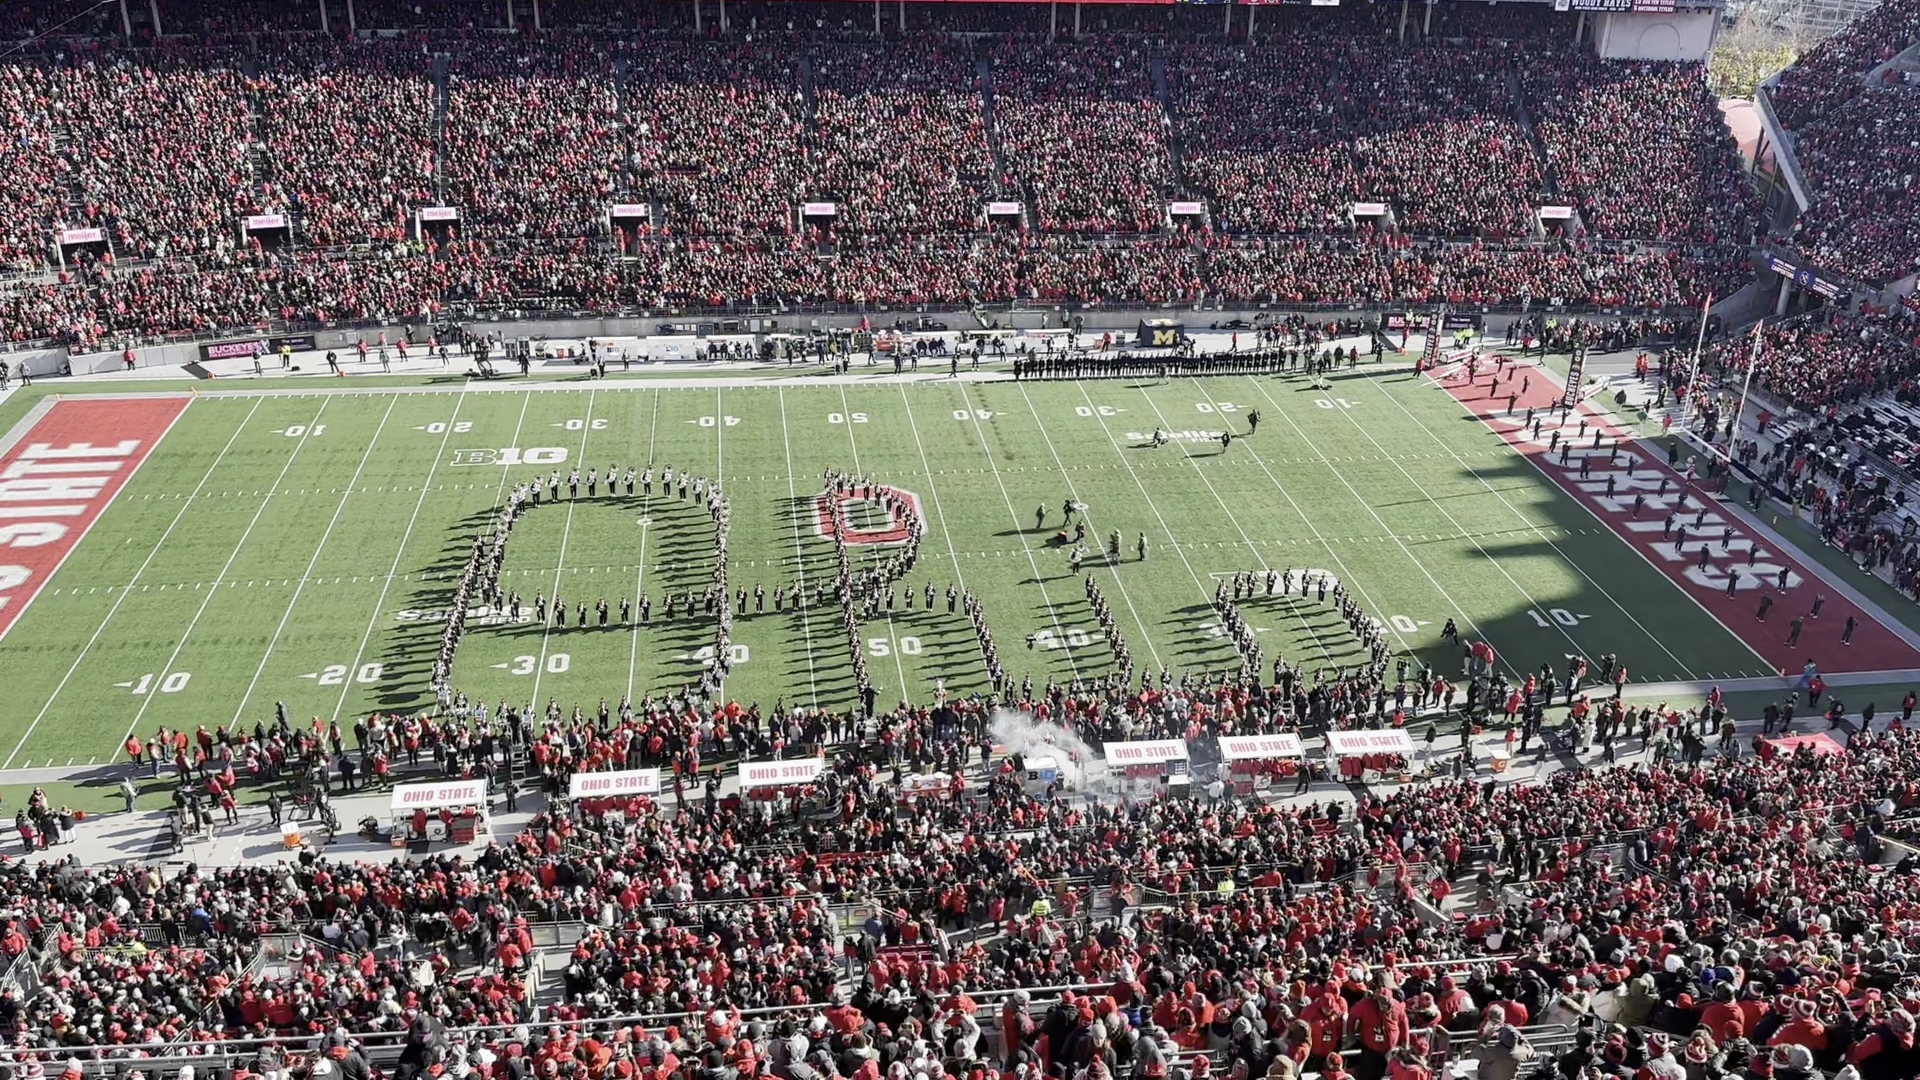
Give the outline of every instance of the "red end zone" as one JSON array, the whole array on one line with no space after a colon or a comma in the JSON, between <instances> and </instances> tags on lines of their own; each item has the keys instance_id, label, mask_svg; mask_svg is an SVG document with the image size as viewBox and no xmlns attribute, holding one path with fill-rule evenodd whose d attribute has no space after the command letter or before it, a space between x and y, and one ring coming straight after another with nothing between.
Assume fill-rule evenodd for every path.
<instances>
[{"instance_id":1,"label":"red end zone","mask_svg":"<svg viewBox=\"0 0 1920 1080\"><path fill-rule=\"evenodd\" d=\"M8 631L189 404L189 397L143 399L58 401L11 450L0 456L0 638Z\"/></svg>"},{"instance_id":2,"label":"red end zone","mask_svg":"<svg viewBox=\"0 0 1920 1080\"><path fill-rule=\"evenodd\" d=\"M1469 387L1463 367L1439 378L1449 393L1637 551L1776 669L1797 675L1809 659L1825 674L1920 668L1920 654L1793 559L1754 535L1738 518L1720 512L1716 500L1692 495L1682 500L1683 477L1666 464L1663 450L1634 441L1583 403L1563 427L1559 447L1574 446L1564 459L1552 443L1558 414L1548 411L1565 386L1563 379L1539 368L1506 366L1496 393L1489 388L1490 373L1484 366ZM1819 595L1827 596L1818 619L1805 618L1797 646L1787 645L1791 621L1808 613ZM1763 595L1774 598L1766 623L1755 618ZM1528 408L1537 409L1540 426L1537 440L1525 420ZM1848 618L1859 620L1848 646L1840 642ZM1734 600L1727 596L1728 581L1737 572ZM1594 432L1601 433L1603 449L1593 450ZM1582 458L1591 458L1588 474L1581 476ZM1675 515L1675 530L1667 532L1666 518ZM1729 528L1732 534L1722 551L1722 538ZM1588 422L1585 435L1578 434L1581 420ZM1633 512L1636 496L1641 500L1638 516ZM1624 436L1617 453L1610 448ZM1683 543L1678 526L1687 527Z\"/></svg>"}]
</instances>

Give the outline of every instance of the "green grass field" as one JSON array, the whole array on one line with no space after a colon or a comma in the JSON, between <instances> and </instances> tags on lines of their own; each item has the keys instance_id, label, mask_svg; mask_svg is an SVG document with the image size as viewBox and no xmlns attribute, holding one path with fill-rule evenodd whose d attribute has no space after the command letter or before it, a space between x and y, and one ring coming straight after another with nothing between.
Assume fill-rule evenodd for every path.
<instances>
[{"instance_id":1,"label":"green grass field","mask_svg":"<svg viewBox=\"0 0 1920 1080\"><path fill-rule=\"evenodd\" d=\"M732 582L748 588L830 577L833 547L815 528L814 501L824 469L852 470L917 494L929 527L912 580L916 600L862 630L881 701L985 690L986 673L964 613L923 609L920 588L955 583L979 594L1012 675L1104 674L1112 660L1064 554L1048 545L1066 499L1085 505L1095 552L1115 527L1124 533L1123 562L1091 561L1138 663L1181 670L1236 666L1208 605L1218 576L1249 569L1324 568L1392 629L1394 646L1454 673L1460 659L1438 639L1447 618L1487 638L1520 670L1577 652L1621 655L1639 682L1764 674L1761 660L1442 392L1398 370L1352 374L1323 391L1286 377L1057 384L925 382L662 389L643 382L297 394L204 391L0 645L10 706L0 726L0 767L84 765L114 758L128 733L269 719L282 699L294 717L337 718L430 705L427 678L454 572L508 486L554 466L482 464L485 449L600 468L651 463L722 477L733 506ZM576 602L653 595L653 626L473 625L455 662L455 686L483 700L584 705L672 689L693 680L713 629L705 618L662 619L659 596L710 576L712 527L698 508L658 496L622 495L537 507L516 526L502 582L530 602L536 592ZM730 698L853 707L849 659L834 610L753 611L738 619ZM1352 661L1355 646L1326 604L1261 599L1244 606L1268 655L1311 666ZM1199 438L1257 407L1265 422L1227 450ZM1197 436L1156 451L1142 444L1155 426Z\"/></svg>"}]
</instances>

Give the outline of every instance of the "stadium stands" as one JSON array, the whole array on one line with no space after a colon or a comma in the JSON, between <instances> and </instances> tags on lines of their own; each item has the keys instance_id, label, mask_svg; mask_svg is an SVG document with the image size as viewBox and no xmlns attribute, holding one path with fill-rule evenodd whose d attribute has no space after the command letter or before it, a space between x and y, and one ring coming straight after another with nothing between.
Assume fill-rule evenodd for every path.
<instances>
[{"instance_id":1,"label":"stadium stands","mask_svg":"<svg viewBox=\"0 0 1920 1080\"><path fill-rule=\"evenodd\" d=\"M1136 39L1119 38L1059 46L1008 40L993 55L995 130L1007 167L1020 185L1032 193L1038 228L1050 232L1139 233L1155 231L1162 221L1173 175L1166 114L1154 88L1148 49Z\"/></svg>"},{"instance_id":2,"label":"stadium stands","mask_svg":"<svg viewBox=\"0 0 1920 1080\"><path fill-rule=\"evenodd\" d=\"M795 232L798 203L805 201L801 139L804 114L795 56L785 48L739 43L720 45L675 39L653 42L637 56L627 75L626 98L635 189L663 203L666 226L673 233L732 237Z\"/></svg>"},{"instance_id":3,"label":"stadium stands","mask_svg":"<svg viewBox=\"0 0 1920 1080\"><path fill-rule=\"evenodd\" d=\"M1575 201L1591 234L1614 239L1652 239L1743 246L1753 241L1758 219L1758 202L1698 64L1604 61L1579 53L1563 53L1544 63L1532 56L1519 77L1562 193Z\"/></svg>"},{"instance_id":4,"label":"stadium stands","mask_svg":"<svg viewBox=\"0 0 1920 1080\"><path fill-rule=\"evenodd\" d=\"M1353 136L1360 197L1389 201L1403 230L1419 236L1520 238L1532 232L1543 186L1540 162L1517 122L1514 102L1503 69L1482 52L1433 50L1405 55L1373 57L1354 64L1341 91Z\"/></svg>"},{"instance_id":5,"label":"stadium stands","mask_svg":"<svg viewBox=\"0 0 1920 1080\"><path fill-rule=\"evenodd\" d=\"M1266 12L1258 44L1225 41L1211 12L1101 10L1083 39L1044 41L1025 9L989 15L912 8L906 32L884 19L882 37L840 5L732 4L724 40L713 17L695 34L678 6L553 2L533 36L530 5L513 36L478 32L505 17L453 4L357 4L358 24L395 32L352 39L310 32L277 6L180 6L202 43L28 51L6 59L0 102L16 129L0 179L14 212L0 226L0 261L25 278L0 290L6 340L79 343L254 325L492 310L1044 301L1164 303L1211 298L1302 304L1349 302L1686 306L1739 286L1750 224L1696 67L1604 65L1566 53L1539 14L1513 22L1512 41L1487 45L1492 23L1456 13L1440 21L1451 42L1402 50L1386 44L1394 21L1373 10ZM1533 214L1557 184L1580 200L1589 233L1625 244L1543 236ZM242 214L285 214L288 239L268 253L238 229ZM1654 161L1676 183L1644 184L1597 161ZM1349 213L1356 200L1391 204L1395 230L1381 234ZM415 239L416 210L452 206L460 220ZM58 229L101 227L108 243L55 248ZM608 228L614 202L651 207L631 228ZM592 272L568 283L554 260L592 258ZM1204 217L1170 219L1169 199L1197 200ZM1018 201L1023 213L986 221L985 202ZM800 219L802 202L834 203L835 213ZM1535 110L1541 143L1526 130L1521 100Z\"/></svg>"},{"instance_id":6,"label":"stadium stands","mask_svg":"<svg viewBox=\"0 0 1920 1080\"><path fill-rule=\"evenodd\" d=\"M1758 364L1753 373L1754 385L1784 404L1815 415L1906 384L1920 371L1920 341L1913 329L1884 316L1825 314L1818 318L1804 318L1771 325L1764 331ZM1729 379L1741 379L1754 360L1750 342L1744 339L1723 344L1710 352L1709 369L1730 372Z\"/></svg>"},{"instance_id":7,"label":"stadium stands","mask_svg":"<svg viewBox=\"0 0 1920 1080\"><path fill-rule=\"evenodd\" d=\"M178 258L217 252L238 245L236 219L248 169L247 150L253 132L236 52L223 49L164 51L92 59L55 68L49 104L59 103L58 123L62 129L68 203L55 222L60 228L104 228L121 258Z\"/></svg>"},{"instance_id":8,"label":"stadium stands","mask_svg":"<svg viewBox=\"0 0 1920 1080\"><path fill-rule=\"evenodd\" d=\"M375 775L423 755L451 774L531 763L526 779L558 797L574 772L639 764L670 769L673 792L605 816L556 808L475 860L194 867L0 863L0 1023L14 1080L79 1072L149 1080L162 1062L201 1061L233 1078L531 1080L1194 1080L1321 1075L1429 1080L1447 1059L1472 1058L1489 1080L1513 1080L1535 1051L1562 1076L1802 1079L1853 1062L1863 1080L1919 1075L1916 856L1886 840L1920 838L1920 736L1901 726L1851 736L1845 756L1756 752L1713 711L1600 708L1605 738L1647 761L1558 772L1537 785L1437 778L1333 807L1178 796L1132 804L1053 799L1027 789L1004 756L953 792L906 799L901 772L954 771L991 751L983 705L954 702L956 735L907 704L860 728L844 717L645 701L621 722L408 718L335 737ZM0 200L0 337L83 344L277 322L409 320L455 311L1000 302L1528 305L1687 309L1741 285L1756 213L1695 65L1609 64L1565 50L1565 18L1445 6L1435 38L1519 43L1492 56L1465 44L1388 47L1383 12L1271 14L1261 44L1220 42L1216 10L1102 8L1082 41L1045 43L1043 9L922 4L875 41L865 6L731 4L735 38L692 34L684 5L545 0L546 36L502 34L507 7L441 0L358 0L359 22L399 36L343 43L281 4L168 4L183 29L220 42L11 55L0 63ZM1853 220L1914 167L1896 137L1909 89L1836 89L1913 30L1911 0L1890 0L1862 35L1843 35L1782 84L1781 99L1815 170L1855 169L1863 190L1824 190L1803 238L1860 272L1900 270L1915 234L1905 199L1872 226ZM1454 688L1432 672L1394 688L1329 672L1259 684L1058 687L1020 704L1098 744L1123 734L1187 739L1388 722L1388 703L1451 722ZM1837 409L1878 393L1912 403L1920 361L1906 325L1871 314L1770 327L1755 384L1895 456L1920 454L1920 424L1870 413L1859 431ZM325 734L264 729L210 733L182 787L215 804L221 791L330 761ZM682 776L802 746L832 753L830 769L792 801L736 803ZM272 251L240 239L239 214L291 214L289 245ZM1539 236L1535 208L1558 196L1578 206L1585 235ZM59 228L105 229L113 257L57 251ZM605 209L622 200L651 202L657 220L615 238ZM416 239L412 213L442 201L462 212L456 228ZM48 6L24 4L0 17L10 37L54 24ZM1171 227L1164 203L1188 195L1208 204L1208 225ZM28 800L21 843L62 827L52 806ZM1389 202L1398 232L1352 222L1352 201ZM1017 196L1025 220L987 230L979 204ZM1880 537L1911 590L1920 552ZM1709 361L1737 377L1748 354L1735 342ZM802 201L834 201L831 223L799 221ZM542 950L564 950L556 985L541 986Z\"/></svg>"},{"instance_id":9,"label":"stadium stands","mask_svg":"<svg viewBox=\"0 0 1920 1080\"><path fill-rule=\"evenodd\" d=\"M1920 213L1912 196L1920 159L1910 137L1910 119L1920 107L1920 89L1904 81L1903 72L1891 69L1876 81L1867 77L1872 70L1920 40L1920 4L1910 0L1890 0L1817 46L1784 73L1771 93L1781 123L1794 134L1794 150L1811 186L1810 205L1794 224L1793 241L1821 267L1876 283L1890 283L1920 271Z\"/></svg>"},{"instance_id":10,"label":"stadium stands","mask_svg":"<svg viewBox=\"0 0 1920 1080\"><path fill-rule=\"evenodd\" d=\"M844 229L872 236L978 231L993 164L972 55L957 43L917 40L884 47L841 45L813 49L815 114L808 144L808 193L842 197L846 205Z\"/></svg>"},{"instance_id":11,"label":"stadium stands","mask_svg":"<svg viewBox=\"0 0 1920 1080\"><path fill-rule=\"evenodd\" d=\"M315 247L328 248L405 240L412 210L432 203L434 90L427 78L428 56L418 44L373 41L342 45L326 42L302 42L267 60L256 83L262 140L272 172L265 188L271 196L257 208L283 203L297 213L300 238Z\"/></svg>"},{"instance_id":12,"label":"stadium stands","mask_svg":"<svg viewBox=\"0 0 1920 1080\"><path fill-rule=\"evenodd\" d=\"M935 738L927 710L902 706L862 733L840 717L807 711L766 719L747 709L707 740L684 712L650 704L618 728L509 722L482 738L461 721L397 718L342 737L353 754L479 769L520 746L551 793L577 769L715 762L764 752L772 738L831 749L835 764L790 806L718 799L698 786L624 804L622 817L553 812L476 860L366 865L320 861L214 870L7 864L0 875L15 906L3 941L19 1034L8 1055L54 1068L142 1068L139 1058L202 1056L213 1039L247 1037L239 1064L386 1050L384 1072L410 1076L514 1061L630 1060L641 1070L674 1059L718 1061L742 1075L857 1075L933 1055L948 1075L1062 1071L1099 1061L1110 1076L1156 1077L1165 1066L1291 1076L1345 1047L1356 1075L1402 1075L1451 1055L1502 1061L1501 1027L1560 1024L1561 1066L1701 1064L1806 1054L1808 1067L1903 1063L1920 989L1894 931L1916 919L1909 864L1880 837L1907 835L1920 798L1920 737L1900 726L1849 739L1845 756L1753 752L1713 737L1720 716L1632 711L1606 721L1652 761L1499 787L1443 779L1364 798L1352 810L1167 798L1137 804L1053 801L1029 792L1000 760L964 792L906 799L886 774L955 767L984 735L980 706L960 701L957 743ZM1367 693L1298 682L1293 696L1229 683L1044 696L1038 703L1087 738L1116 737L1120 699L1156 733L1199 724L1198 739L1290 727L1291 715L1371 711ZM206 780L270 758L292 773L329 757L321 734L263 729L213 737ZM565 956L557 987L539 991L537 934ZM526 1025L535 993L552 1021L635 1018L583 1030ZM1380 1034L1351 1014L1375 992L1399 1021ZM1890 933L1868 941L1865 911ZM1064 1018L1050 1001L1071 985Z\"/></svg>"},{"instance_id":13,"label":"stadium stands","mask_svg":"<svg viewBox=\"0 0 1920 1080\"><path fill-rule=\"evenodd\" d=\"M1166 63L1174 102L1175 131L1181 147L1188 182L1211 200L1217 227L1226 231L1264 233L1338 233L1347 227L1346 206L1360 196L1348 148L1339 140L1336 104L1331 93L1347 47L1337 40L1302 39L1257 45L1179 45Z\"/></svg>"},{"instance_id":14,"label":"stadium stands","mask_svg":"<svg viewBox=\"0 0 1920 1080\"><path fill-rule=\"evenodd\" d=\"M585 237L602 231L621 162L624 137L607 46L562 35L551 35L532 45L515 40L467 43L450 77L445 150L441 170L446 179L445 200L462 212L462 234L475 239ZM512 184L501 184L499 177L516 177Z\"/></svg>"}]
</instances>

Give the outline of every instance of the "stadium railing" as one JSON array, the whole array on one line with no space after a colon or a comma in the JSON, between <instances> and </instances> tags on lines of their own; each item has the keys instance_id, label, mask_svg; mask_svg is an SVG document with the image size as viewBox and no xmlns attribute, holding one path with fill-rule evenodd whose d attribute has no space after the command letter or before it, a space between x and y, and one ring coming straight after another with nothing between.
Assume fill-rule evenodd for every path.
<instances>
[{"instance_id":1,"label":"stadium railing","mask_svg":"<svg viewBox=\"0 0 1920 1080\"><path fill-rule=\"evenodd\" d=\"M1770 139L1776 164L1785 178L1799 210L1804 212L1809 205L1804 172L1798 161L1791 133L1779 119L1772 102L1772 93L1784 71L1773 75L1758 86L1754 96L1754 103L1762 117L1764 126L1774 137Z\"/></svg>"},{"instance_id":2,"label":"stadium railing","mask_svg":"<svg viewBox=\"0 0 1920 1080\"><path fill-rule=\"evenodd\" d=\"M79 1061L86 1076L114 1076L122 1065L134 1064L149 1075L158 1075L154 1070L193 1065L197 1075L207 1075L202 1067L231 1070L236 1066L249 1065L264 1045L302 1048L316 1037L310 1034L217 1040L186 1040L163 1044L124 1043L57 1047L56 1054ZM450 1037L493 1034L504 1036L589 1027L604 1029L635 1026L656 1031L668 1025L698 1025L712 1010L686 1012L619 1015L573 1020L530 1020L516 1025L481 1025L447 1029ZM1114 984L1107 982L979 991L968 994L979 1008L982 1031L997 1040L999 1032L999 1003L1023 989L1030 995L1028 1014L1039 1016L1061 1000L1064 993L1106 993ZM400 1057L405 1031L349 1032L345 1038L360 1045L375 1068L389 1073ZM1468 974L1473 968L1515 958L1508 955L1449 961L1408 961L1392 965L1393 970L1431 967L1435 976ZM1537 1049L1572 1045L1575 1033L1565 1025L1534 1025L1521 1029ZM819 1004L811 1006L779 1006L740 1010L741 1020L791 1015L826 1006ZM0 1046L0 1064L43 1054L42 1049ZM1175 1060L1189 1060L1205 1051L1173 1054ZM132 1051L153 1051L153 1057L132 1057Z\"/></svg>"}]
</instances>

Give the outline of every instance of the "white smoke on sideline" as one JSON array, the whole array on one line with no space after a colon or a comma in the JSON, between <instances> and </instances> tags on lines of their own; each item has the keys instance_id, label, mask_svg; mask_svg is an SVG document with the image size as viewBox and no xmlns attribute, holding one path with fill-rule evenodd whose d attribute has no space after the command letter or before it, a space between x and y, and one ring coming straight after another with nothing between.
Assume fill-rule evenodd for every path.
<instances>
[{"instance_id":1,"label":"white smoke on sideline","mask_svg":"<svg viewBox=\"0 0 1920 1080\"><path fill-rule=\"evenodd\" d=\"M1029 762L1038 757L1051 757L1059 764L1065 788L1085 794L1098 794L1108 788L1108 771L1103 757L1072 731L1051 722L1042 722L1023 712L997 709L990 718L990 732L994 742L1009 753L1017 753Z\"/></svg>"}]
</instances>

